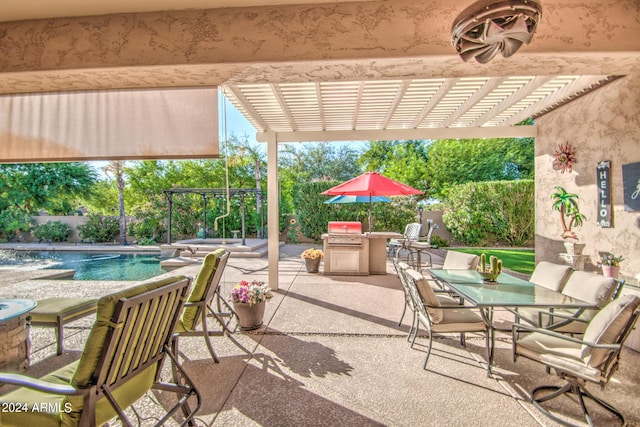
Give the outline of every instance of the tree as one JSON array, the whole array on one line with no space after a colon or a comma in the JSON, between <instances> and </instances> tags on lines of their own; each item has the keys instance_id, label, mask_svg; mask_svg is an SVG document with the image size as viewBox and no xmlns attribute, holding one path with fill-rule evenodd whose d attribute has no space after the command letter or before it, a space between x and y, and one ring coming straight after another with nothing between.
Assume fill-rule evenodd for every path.
<instances>
[{"instance_id":1,"label":"tree","mask_svg":"<svg viewBox=\"0 0 640 427\"><path fill-rule=\"evenodd\" d=\"M410 140L406 141L372 141L369 148L360 157L358 161L365 170L376 171L390 178L404 183L418 189L422 189L426 188L429 182L427 172L427 142L419 140Z\"/></svg>"},{"instance_id":2,"label":"tree","mask_svg":"<svg viewBox=\"0 0 640 427\"><path fill-rule=\"evenodd\" d=\"M0 211L12 206L16 207L29 214L33 214L42 209L46 210L53 214L68 214L73 211L78 199L90 195L91 187L96 181L97 177L96 171L87 163L72 162L70 163L43 163L21 164L6 164L0 165Z\"/></svg>"},{"instance_id":3,"label":"tree","mask_svg":"<svg viewBox=\"0 0 640 427\"><path fill-rule=\"evenodd\" d=\"M232 134L231 139L232 145L236 147L237 154L229 157L229 165L235 168L245 168L252 171L256 190L262 192L262 171L266 166L265 154L259 149L251 145L248 141L248 136L244 136L242 141ZM262 202L260 198L256 196L256 217L260 219L262 206ZM258 238L262 238L261 229L257 227L259 231Z\"/></svg>"},{"instance_id":4,"label":"tree","mask_svg":"<svg viewBox=\"0 0 640 427\"><path fill-rule=\"evenodd\" d=\"M511 139L483 139L439 140L433 141L429 146L427 152L428 158L426 172L428 179L428 184L427 188L430 196L442 199L446 199L449 189L454 185L470 182L523 179L533 178L534 164L534 151L533 138L515 138Z\"/></svg>"},{"instance_id":5,"label":"tree","mask_svg":"<svg viewBox=\"0 0 640 427\"><path fill-rule=\"evenodd\" d=\"M335 180L344 181L352 178L362 173L362 169L358 164L359 151L353 147L345 146L337 147L324 143L306 144L297 146L291 145L286 145L282 148L279 160L280 194L281 198L280 203L282 212L292 213L294 205L293 198L294 187L297 182L309 182Z\"/></svg>"},{"instance_id":6,"label":"tree","mask_svg":"<svg viewBox=\"0 0 640 427\"><path fill-rule=\"evenodd\" d=\"M124 193L126 185L125 176L125 161L110 161L104 168L104 171L107 176L113 175L115 178L116 186L118 190L119 223L119 239L121 244L126 244L126 222L125 199Z\"/></svg>"}]
</instances>

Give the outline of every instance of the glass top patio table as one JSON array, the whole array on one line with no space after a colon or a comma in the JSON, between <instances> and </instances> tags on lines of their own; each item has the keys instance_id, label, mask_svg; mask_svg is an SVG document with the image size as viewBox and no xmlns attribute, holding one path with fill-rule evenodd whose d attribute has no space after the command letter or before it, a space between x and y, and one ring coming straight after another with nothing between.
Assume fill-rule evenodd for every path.
<instances>
[{"instance_id":1,"label":"glass top patio table","mask_svg":"<svg viewBox=\"0 0 640 427\"><path fill-rule=\"evenodd\" d=\"M569 308L592 308L593 304L579 300L534 284L506 273L501 273L495 283L486 283L476 270L431 269L429 272L448 286L453 291L473 305L479 307L539 307L556 308L560 307Z\"/></svg>"}]
</instances>

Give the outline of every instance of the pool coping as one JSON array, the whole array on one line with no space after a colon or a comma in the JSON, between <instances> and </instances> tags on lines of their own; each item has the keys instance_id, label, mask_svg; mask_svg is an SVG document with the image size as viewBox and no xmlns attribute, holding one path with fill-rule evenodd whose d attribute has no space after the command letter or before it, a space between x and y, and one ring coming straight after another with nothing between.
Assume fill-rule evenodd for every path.
<instances>
[{"instance_id":1,"label":"pool coping","mask_svg":"<svg viewBox=\"0 0 640 427\"><path fill-rule=\"evenodd\" d=\"M57 243L31 243L12 242L8 243L0 243L0 249L20 251L56 251L79 252L100 252L123 253L141 253L159 255L161 251L159 246L145 246L131 245L109 244L95 244Z\"/></svg>"}]
</instances>

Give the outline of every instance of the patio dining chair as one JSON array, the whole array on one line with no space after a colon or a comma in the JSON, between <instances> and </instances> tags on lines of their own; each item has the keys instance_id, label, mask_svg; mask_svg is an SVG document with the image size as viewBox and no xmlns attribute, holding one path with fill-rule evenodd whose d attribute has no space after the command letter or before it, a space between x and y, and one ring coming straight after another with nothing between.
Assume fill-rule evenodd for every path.
<instances>
[{"instance_id":1,"label":"patio dining chair","mask_svg":"<svg viewBox=\"0 0 640 427\"><path fill-rule=\"evenodd\" d=\"M423 325L428 335L428 346L423 366L425 370L431 353L434 333L460 333L460 340L462 347L466 346L465 333L470 332L484 333L487 356L489 361L489 331L488 326L476 310L462 305L451 297L447 305L442 302L444 297L436 294L428 283L426 278L420 273L410 268L406 272L408 278L409 288L416 310L417 322L411 342L412 349L419 331L419 324Z\"/></svg>"},{"instance_id":2,"label":"patio dining chair","mask_svg":"<svg viewBox=\"0 0 640 427\"><path fill-rule=\"evenodd\" d=\"M191 423L200 405L200 394L172 352L170 344L173 332L187 295L191 279L182 275L148 281L129 289L101 297L97 304L97 318L90 332L80 359L39 379L13 373L0 373L0 384L12 384L20 387L1 397L2 407L21 408L20 411L0 411L0 423L3 427L42 426L91 426L102 425L117 416L124 425L132 425L123 411L153 388L163 393L175 393L176 397L156 425L164 425L179 409L183 414L182 424ZM160 376L163 364L168 357L171 361L174 371L180 373L169 380L161 380ZM195 408L191 409L188 402L195 400Z\"/></svg>"},{"instance_id":3,"label":"patio dining chair","mask_svg":"<svg viewBox=\"0 0 640 427\"><path fill-rule=\"evenodd\" d=\"M405 302L401 317L398 326L401 326L407 308L410 309L412 317L412 322L408 333L407 340L410 340L413 334L417 321L417 315L416 308L412 294L410 280L406 272L411 268L408 264L394 259L393 262L398 277L402 285L405 298ZM425 277L424 279L427 283L437 295L436 296L440 304L449 305L459 305L458 300L454 299L449 293L441 289L435 281Z\"/></svg>"},{"instance_id":4,"label":"patio dining chair","mask_svg":"<svg viewBox=\"0 0 640 427\"><path fill-rule=\"evenodd\" d=\"M388 245L388 249L389 253L393 258L397 258L400 251L407 248L411 242L417 242L420 237L422 229L422 225L418 223L410 223L405 226L402 238L396 239L390 239Z\"/></svg>"},{"instance_id":5,"label":"patio dining chair","mask_svg":"<svg viewBox=\"0 0 640 427\"><path fill-rule=\"evenodd\" d=\"M542 261L541 260L535 267L529 280L530 282L554 291L559 292L563 289L569 277L573 270L571 266Z\"/></svg>"},{"instance_id":6,"label":"patio dining chair","mask_svg":"<svg viewBox=\"0 0 640 427\"><path fill-rule=\"evenodd\" d=\"M202 265L197 275L181 316L175 330L172 345L174 353L178 355L179 337L203 337L210 354L215 364L219 362L211 341L210 336L222 336L226 332L233 332L230 327L232 321L237 318L235 311L220 293L221 279L231 252L224 249L218 249L208 254L204 257ZM208 317L213 317L220 325L222 330L210 330L207 321Z\"/></svg>"},{"instance_id":7,"label":"patio dining chair","mask_svg":"<svg viewBox=\"0 0 640 427\"><path fill-rule=\"evenodd\" d=\"M529 308L520 308L515 311L516 315L515 323L520 323L524 321L536 327L542 327L560 332L576 334L583 334L588 323L612 298L617 288L617 282L614 278L606 277L593 272L574 271L562 289L561 294L591 303L598 308L590 309L571 309L559 308L544 310Z\"/></svg>"},{"instance_id":8,"label":"patio dining chair","mask_svg":"<svg viewBox=\"0 0 640 427\"><path fill-rule=\"evenodd\" d=\"M535 407L550 418L565 425L574 425L542 405L551 400L569 394L574 396L563 403L578 401L584 418L588 425L593 426L593 419L586 404L585 398L618 417L623 425L626 425L624 415L611 405L590 393L585 386L590 383L598 384L603 388L608 383L618 368L621 351L624 343L640 315L640 297L629 295L612 300L591 319L581 340L566 334L522 324L513 324L513 357L514 363L521 356L544 365L549 373L551 369L567 382L560 386L543 385L534 388L529 395Z\"/></svg>"},{"instance_id":9,"label":"patio dining chair","mask_svg":"<svg viewBox=\"0 0 640 427\"><path fill-rule=\"evenodd\" d=\"M478 255L465 253L449 250L447 250L443 264L442 269L449 270L474 270L477 268L480 258ZM431 279L441 288L445 290L446 286L439 279L431 275L430 274Z\"/></svg>"}]
</instances>

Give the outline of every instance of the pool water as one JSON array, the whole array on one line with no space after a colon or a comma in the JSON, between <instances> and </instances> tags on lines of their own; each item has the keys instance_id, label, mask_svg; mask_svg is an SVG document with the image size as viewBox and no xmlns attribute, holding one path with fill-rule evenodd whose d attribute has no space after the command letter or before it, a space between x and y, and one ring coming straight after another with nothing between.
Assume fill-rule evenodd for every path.
<instances>
[{"instance_id":1,"label":"pool water","mask_svg":"<svg viewBox=\"0 0 640 427\"><path fill-rule=\"evenodd\" d=\"M80 252L67 252L49 251L33 252L3 251L0 255L0 268L4 267L32 269L67 269L75 270L73 280L145 280L167 272L160 267L160 255L140 254L90 253Z\"/></svg>"}]
</instances>

